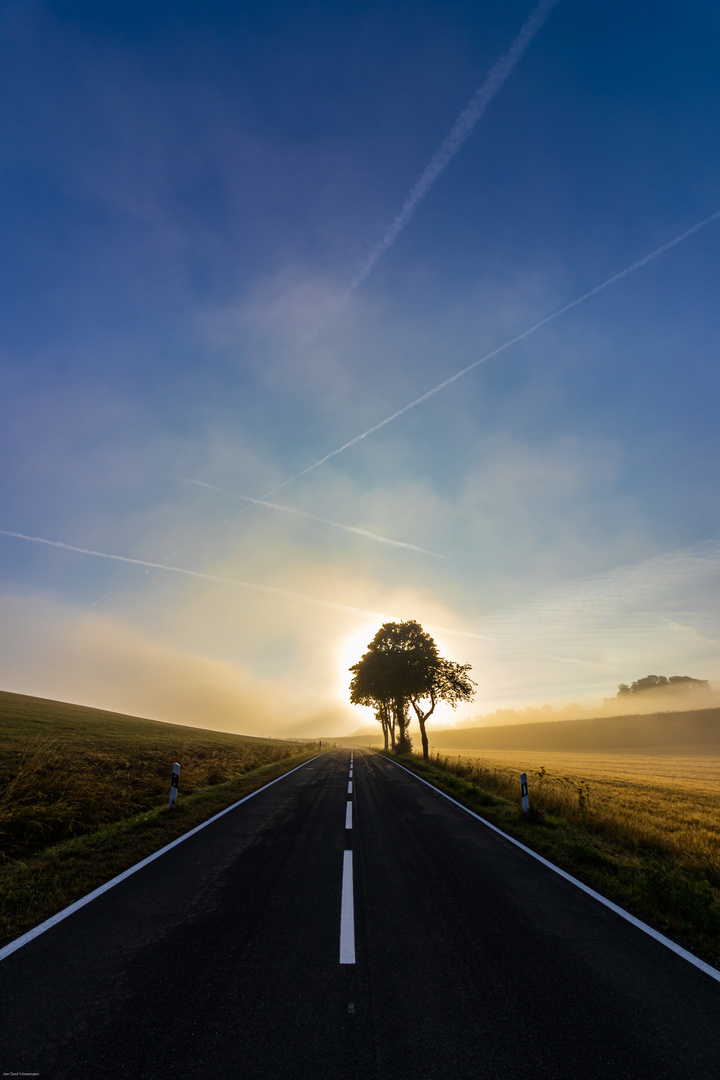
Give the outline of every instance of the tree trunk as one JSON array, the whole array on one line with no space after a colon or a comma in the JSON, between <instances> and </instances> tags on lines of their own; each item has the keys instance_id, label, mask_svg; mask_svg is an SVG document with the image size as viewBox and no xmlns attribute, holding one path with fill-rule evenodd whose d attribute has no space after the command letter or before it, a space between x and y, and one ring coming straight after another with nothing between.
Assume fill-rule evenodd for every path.
<instances>
[{"instance_id":1,"label":"tree trunk","mask_svg":"<svg viewBox=\"0 0 720 1080\"><path fill-rule=\"evenodd\" d=\"M429 761L429 753L428 740L425 727L425 722L429 716L433 713L436 703L434 694L431 694L431 707L428 711L423 713L416 700L412 699L410 700L416 715L420 729L423 753L423 761Z\"/></svg>"},{"instance_id":2,"label":"tree trunk","mask_svg":"<svg viewBox=\"0 0 720 1080\"><path fill-rule=\"evenodd\" d=\"M386 702L379 701L376 710L376 719L380 722L384 740L384 749L388 751L389 724L390 720L390 715Z\"/></svg>"},{"instance_id":3,"label":"tree trunk","mask_svg":"<svg viewBox=\"0 0 720 1080\"><path fill-rule=\"evenodd\" d=\"M411 754L412 745L409 733L409 709L405 699L399 697L394 700L394 711L398 728L397 753L401 755Z\"/></svg>"},{"instance_id":4,"label":"tree trunk","mask_svg":"<svg viewBox=\"0 0 720 1080\"><path fill-rule=\"evenodd\" d=\"M428 740L425 727L425 717L418 716L418 720L420 728L423 756L424 761L429 761Z\"/></svg>"}]
</instances>

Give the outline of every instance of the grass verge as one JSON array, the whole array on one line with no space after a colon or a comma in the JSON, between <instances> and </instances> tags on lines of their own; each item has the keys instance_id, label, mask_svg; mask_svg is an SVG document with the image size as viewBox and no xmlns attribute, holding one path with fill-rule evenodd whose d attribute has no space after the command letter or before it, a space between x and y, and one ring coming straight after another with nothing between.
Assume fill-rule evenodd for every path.
<instances>
[{"instance_id":1,"label":"grass verge","mask_svg":"<svg viewBox=\"0 0 720 1080\"><path fill-rule=\"evenodd\" d=\"M180 792L183 797L234 779L261 766L280 761L309 746L285 740L263 739L157 722L59 702L0 692L0 864L26 858L48 847L166 805L173 762L180 762Z\"/></svg>"},{"instance_id":2,"label":"grass verge","mask_svg":"<svg viewBox=\"0 0 720 1080\"><path fill-rule=\"evenodd\" d=\"M713 965L720 966L720 878L716 852L703 860L694 851L684 858L671 846L634 836L631 823L595 821L582 791L564 808L555 803L551 811L544 810L537 797L529 815L523 815L518 798L508 798L505 775L488 770L487 774L467 760L443 758L425 764L418 755L402 758L400 763L549 860Z\"/></svg>"},{"instance_id":3,"label":"grass verge","mask_svg":"<svg viewBox=\"0 0 720 1080\"><path fill-rule=\"evenodd\" d=\"M157 808L114 822L95 831L60 842L26 858L18 858L0 867L0 946L6 944L223 809L316 755L319 750L315 747L248 771L238 778L180 797L176 809Z\"/></svg>"}]
</instances>

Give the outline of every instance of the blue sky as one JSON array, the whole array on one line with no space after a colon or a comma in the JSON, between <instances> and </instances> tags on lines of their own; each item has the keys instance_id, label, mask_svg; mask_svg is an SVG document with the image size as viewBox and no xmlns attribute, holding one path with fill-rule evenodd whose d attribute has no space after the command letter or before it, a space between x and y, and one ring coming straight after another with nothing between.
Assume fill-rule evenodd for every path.
<instances>
[{"instance_id":1,"label":"blue sky","mask_svg":"<svg viewBox=\"0 0 720 1080\"><path fill-rule=\"evenodd\" d=\"M452 659L471 662L479 691L470 713L546 702L597 701L650 672L719 679L717 462L720 218L708 224L317 467L305 470L451 377L720 211L720 12L711 3L613 3L592 7L562 0L551 8L466 139L363 281L357 281L455 122L532 16L532 3L5 3L0 12L0 352L2 491L0 530L102 553L94 555L0 535L0 686L183 722L267 734L352 730L366 715L345 705L347 672L383 619L418 618Z\"/></svg>"}]
</instances>

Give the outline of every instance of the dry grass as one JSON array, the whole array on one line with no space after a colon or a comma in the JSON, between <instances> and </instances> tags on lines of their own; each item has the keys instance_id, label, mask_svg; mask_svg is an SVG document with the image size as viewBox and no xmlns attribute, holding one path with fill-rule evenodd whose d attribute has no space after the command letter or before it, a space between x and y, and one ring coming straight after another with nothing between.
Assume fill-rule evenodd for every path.
<instances>
[{"instance_id":1,"label":"dry grass","mask_svg":"<svg viewBox=\"0 0 720 1080\"><path fill-rule=\"evenodd\" d=\"M519 799L519 773L527 772L531 805L544 812L557 815L570 822L581 823L600 836L619 837L672 856L683 866L709 871L714 881L720 882L720 755L642 755L589 753L497 751L480 755L467 752L447 759L463 776L508 799Z\"/></svg>"},{"instance_id":2,"label":"dry grass","mask_svg":"<svg viewBox=\"0 0 720 1080\"><path fill-rule=\"evenodd\" d=\"M238 778L253 769L293 756L306 746L278 740L256 739L140 719L3 692L0 698L0 864L26 856L69 838L78 836L167 803L173 761L181 763L179 800L195 792Z\"/></svg>"}]
</instances>

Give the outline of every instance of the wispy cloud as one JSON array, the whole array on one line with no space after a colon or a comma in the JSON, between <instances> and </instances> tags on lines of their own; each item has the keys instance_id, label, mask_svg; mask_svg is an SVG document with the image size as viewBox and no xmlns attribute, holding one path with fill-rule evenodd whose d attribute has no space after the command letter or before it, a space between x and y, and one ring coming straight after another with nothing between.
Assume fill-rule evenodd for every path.
<instances>
[{"instance_id":1,"label":"wispy cloud","mask_svg":"<svg viewBox=\"0 0 720 1080\"><path fill-rule=\"evenodd\" d=\"M394 244L442 173L456 155L503 86L530 44L542 28L557 0L542 0L529 17L507 51L491 68L486 78L457 118L452 128L423 172L411 189L401 209L352 282L348 295L352 294L368 277L383 254Z\"/></svg>"},{"instance_id":2,"label":"wispy cloud","mask_svg":"<svg viewBox=\"0 0 720 1080\"><path fill-rule=\"evenodd\" d=\"M716 576L720 568L720 543L709 541L690 548L653 557L633 566L624 566L603 574L593 575L557 593L554 608L556 614L578 615L589 608L607 610L622 606L626 607L647 604L671 590L684 590Z\"/></svg>"},{"instance_id":3,"label":"wispy cloud","mask_svg":"<svg viewBox=\"0 0 720 1080\"><path fill-rule=\"evenodd\" d=\"M544 652L549 648L590 646L601 651L622 637L625 641L634 638L641 642L648 634L650 624L659 620L667 623L667 612L671 609L673 594L687 602L694 589L705 590L717 577L720 570L720 543L709 541L690 548L653 557L635 565L622 566L608 572L589 576L490 619L484 624L489 636L499 648L527 649L530 642Z\"/></svg>"},{"instance_id":4,"label":"wispy cloud","mask_svg":"<svg viewBox=\"0 0 720 1080\"><path fill-rule=\"evenodd\" d=\"M536 323L521 333L484 355L383 419L267 492L265 497L273 494L337 456L450 386L481 365L534 334L542 328L654 260L720 218L720 209L677 236Z\"/></svg>"},{"instance_id":5,"label":"wispy cloud","mask_svg":"<svg viewBox=\"0 0 720 1080\"><path fill-rule=\"evenodd\" d=\"M712 681L719 676L718 656L717 583L720 566L720 543L713 540L576 580L526 602L466 622L487 636L481 646L465 645L467 658L483 673L477 702L493 703L492 707L558 701L602 699L613 696L620 681L628 682L648 674L687 674ZM676 700L672 708L699 708L700 704Z\"/></svg>"},{"instance_id":6,"label":"wispy cloud","mask_svg":"<svg viewBox=\"0 0 720 1080\"><path fill-rule=\"evenodd\" d=\"M240 499L250 504L289 514L348 532L387 545L409 550L439 558L445 558L445 556L413 544L392 539L359 527L351 526L320 517L293 507L273 503L265 500L231 492L226 489L192 478L180 477L184 482L198 486Z\"/></svg>"}]
</instances>

